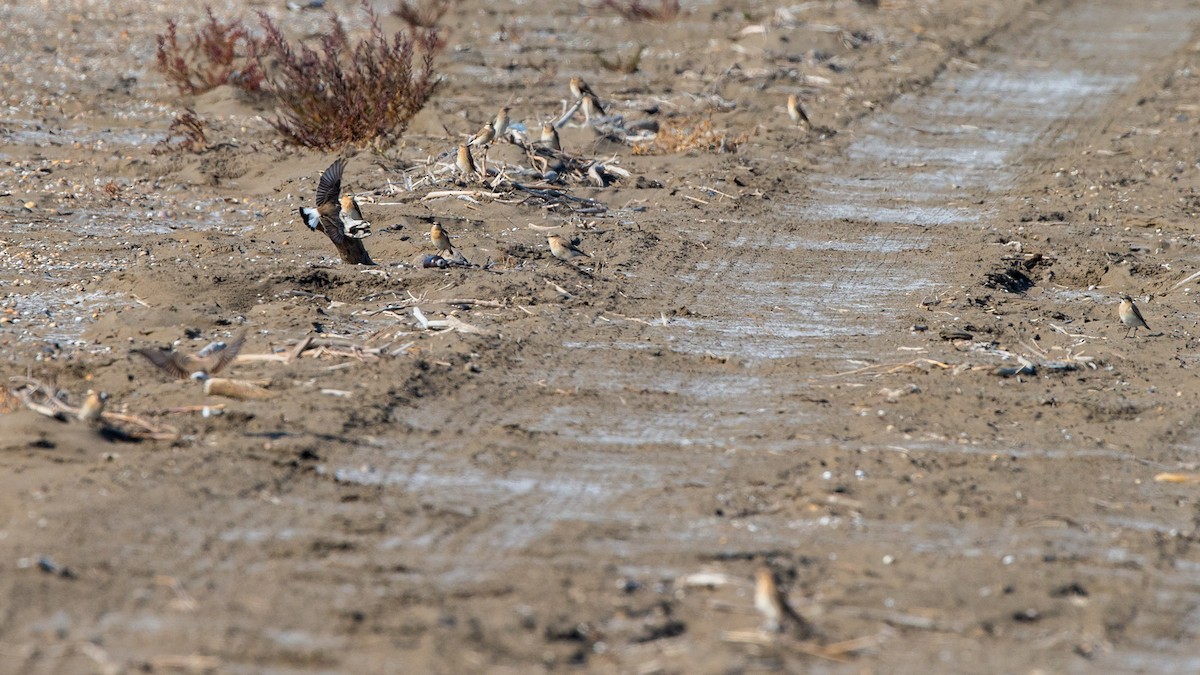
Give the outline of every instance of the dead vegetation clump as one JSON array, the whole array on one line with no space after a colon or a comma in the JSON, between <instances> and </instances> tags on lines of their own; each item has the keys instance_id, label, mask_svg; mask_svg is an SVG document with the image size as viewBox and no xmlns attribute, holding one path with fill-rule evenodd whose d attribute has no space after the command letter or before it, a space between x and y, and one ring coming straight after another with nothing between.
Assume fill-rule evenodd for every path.
<instances>
[{"instance_id":1,"label":"dead vegetation clump","mask_svg":"<svg viewBox=\"0 0 1200 675\"><path fill-rule=\"evenodd\" d=\"M695 118L682 117L662 122L657 133L652 139L634 144L632 148L633 155L652 155L677 154L695 150L720 153L733 153L749 139L750 133L732 135L728 131L715 129L710 118L706 117L697 121Z\"/></svg>"},{"instance_id":2,"label":"dead vegetation clump","mask_svg":"<svg viewBox=\"0 0 1200 675\"><path fill-rule=\"evenodd\" d=\"M665 22L675 20L681 13L681 3L677 0L661 0L656 4L645 4L640 0L600 0L598 8L615 12L627 21L654 21Z\"/></svg>"},{"instance_id":3,"label":"dead vegetation clump","mask_svg":"<svg viewBox=\"0 0 1200 675\"><path fill-rule=\"evenodd\" d=\"M195 153L202 153L210 147L206 132L207 124L192 108L187 108L181 113L177 113L168 130L167 136L159 142L153 152L157 154L172 150L179 150Z\"/></svg>"},{"instance_id":4,"label":"dead vegetation clump","mask_svg":"<svg viewBox=\"0 0 1200 675\"><path fill-rule=\"evenodd\" d=\"M411 33L397 32L389 42L373 10L363 3L370 18L370 36L352 46L335 14L330 17L330 32L322 37L320 52L304 46L293 47L266 14L259 14L265 33L258 54L260 62L269 57L273 62L266 78L268 88L282 108L271 124L287 141L300 146L326 150L352 145L386 145L402 135L409 121L424 105L439 83L432 66L439 43L437 29L414 29Z\"/></svg>"},{"instance_id":5,"label":"dead vegetation clump","mask_svg":"<svg viewBox=\"0 0 1200 675\"><path fill-rule=\"evenodd\" d=\"M230 84L248 92L259 92L263 84L263 74L254 57L257 41L239 21L222 22L217 19L210 7L206 7L208 20L186 45L180 43L177 24L172 20L168 20L166 33L157 36L157 66L169 82L183 94L194 95L203 93L222 85Z\"/></svg>"}]
</instances>

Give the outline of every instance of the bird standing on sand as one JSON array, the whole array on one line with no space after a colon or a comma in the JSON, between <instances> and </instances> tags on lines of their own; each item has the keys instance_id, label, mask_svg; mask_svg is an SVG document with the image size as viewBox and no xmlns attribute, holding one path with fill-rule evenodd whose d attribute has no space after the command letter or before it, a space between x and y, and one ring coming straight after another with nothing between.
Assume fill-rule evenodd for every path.
<instances>
[{"instance_id":1,"label":"bird standing on sand","mask_svg":"<svg viewBox=\"0 0 1200 675\"><path fill-rule=\"evenodd\" d=\"M797 94L792 94L788 96L787 107L787 112L793 123L798 124L802 123L811 128L811 123L806 113L801 105Z\"/></svg>"},{"instance_id":2,"label":"bird standing on sand","mask_svg":"<svg viewBox=\"0 0 1200 675\"><path fill-rule=\"evenodd\" d=\"M78 411L77 416L80 421L86 423L93 423L100 420L108 397L107 393L89 389L86 393L85 398Z\"/></svg>"},{"instance_id":3,"label":"bird standing on sand","mask_svg":"<svg viewBox=\"0 0 1200 675\"><path fill-rule=\"evenodd\" d=\"M589 122L593 116L602 116L606 114L605 110L597 98L587 94L582 100L582 107L585 114L585 122Z\"/></svg>"},{"instance_id":4,"label":"bird standing on sand","mask_svg":"<svg viewBox=\"0 0 1200 675\"><path fill-rule=\"evenodd\" d=\"M503 106L499 110L493 122L494 137L503 139L507 133L508 127L510 121L509 116L510 108L507 106Z\"/></svg>"},{"instance_id":5,"label":"bird standing on sand","mask_svg":"<svg viewBox=\"0 0 1200 675\"><path fill-rule=\"evenodd\" d=\"M430 238L432 243L439 252L445 252L451 255L455 253L448 235L440 223L435 222L432 226L430 232Z\"/></svg>"},{"instance_id":6,"label":"bird standing on sand","mask_svg":"<svg viewBox=\"0 0 1200 675\"><path fill-rule=\"evenodd\" d=\"M552 255L556 258L561 260L568 261L577 257L592 257L585 253L572 244L568 239L556 234L550 234L547 238Z\"/></svg>"},{"instance_id":7,"label":"bird standing on sand","mask_svg":"<svg viewBox=\"0 0 1200 675\"><path fill-rule=\"evenodd\" d=\"M1118 309L1119 320L1126 326L1130 328L1131 332L1127 333L1126 337L1132 335L1136 337L1136 332L1138 328L1143 328L1150 329L1139 309L1132 299L1129 295L1124 295Z\"/></svg>"},{"instance_id":8,"label":"bird standing on sand","mask_svg":"<svg viewBox=\"0 0 1200 675\"><path fill-rule=\"evenodd\" d=\"M213 342L195 354L187 354L155 348L139 348L131 351L144 357L161 369L177 379L186 379L207 380L209 376L220 372L236 358L244 343L246 334L244 330L235 336L230 343Z\"/></svg>"},{"instance_id":9,"label":"bird standing on sand","mask_svg":"<svg viewBox=\"0 0 1200 675\"><path fill-rule=\"evenodd\" d=\"M812 626L790 606L783 593L777 586L773 571L764 565L756 570L755 579L755 606L764 618L762 629L768 632L783 632L785 628L785 622L792 622L804 638L812 634Z\"/></svg>"},{"instance_id":10,"label":"bird standing on sand","mask_svg":"<svg viewBox=\"0 0 1200 675\"><path fill-rule=\"evenodd\" d=\"M458 146L456 161L456 165L460 173L464 178L476 173L476 167L472 156L468 146L465 144Z\"/></svg>"},{"instance_id":11,"label":"bird standing on sand","mask_svg":"<svg viewBox=\"0 0 1200 675\"><path fill-rule=\"evenodd\" d=\"M339 214L343 209L340 198L342 176L346 163L346 159L338 159L325 170L319 180L316 199L316 208L300 207L299 212L309 229L315 231L320 230L330 239L344 262L355 264L374 265L360 238L369 235L369 227L363 232L362 228L353 233L349 233Z\"/></svg>"},{"instance_id":12,"label":"bird standing on sand","mask_svg":"<svg viewBox=\"0 0 1200 675\"><path fill-rule=\"evenodd\" d=\"M553 124L549 122L545 122L542 127L541 136L541 142L552 150L561 151L561 145L559 135Z\"/></svg>"}]
</instances>

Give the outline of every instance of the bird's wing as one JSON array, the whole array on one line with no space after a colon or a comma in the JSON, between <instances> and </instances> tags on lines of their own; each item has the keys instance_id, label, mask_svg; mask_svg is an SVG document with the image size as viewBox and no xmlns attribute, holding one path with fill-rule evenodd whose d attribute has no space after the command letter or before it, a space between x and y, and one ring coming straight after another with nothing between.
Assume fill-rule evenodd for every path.
<instances>
[{"instance_id":1,"label":"bird's wing","mask_svg":"<svg viewBox=\"0 0 1200 675\"><path fill-rule=\"evenodd\" d=\"M328 236L335 246L339 245L345 240L345 233L343 224L338 216L330 215L321 215L319 223L322 231Z\"/></svg>"},{"instance_id":2,"label":"bird's wing","mask_svg":"<svg viewBox=\"0 0 1200 675\"><path fill-rule=\"evenodd\" d=\"M214 374L219 372L235 359L243 346L246 336L246 331L242 330L233 339L229 344L216 355L217 359L210 369L210 372Z\"/></svg>"},{"instance_id":3,"label":"bird's wing","mask_svg":"<svg viewBox=\"0 0 1200 675\"><path fill-rule=\"evenodd\" d=\"M132 352L141 355L158 367L173 376L179 379L187 379L192 375L180 363L178 354L154 348L133 349Z\"/></svg>"},{"instance_id":4,"label":"bird's wing","mask_svg":"<svg viewBox=\"0 0 1200 675\"><path fill-rule=\"evenodd\" d=\"M811 126L811 122L805 110L798 100L795 107L800 118L806 125Z\"/></svg>"},{"instance_id":5,"label":"bird's wing","mask_svg":"<svg viewBox=\"0 0 1200 675\"><path fill-rule=\"evenodd\" d=\"M1149 327L1144 318L1137 305L1131 302L1130 305L1132 311L1138 321L1149 330Z\"/></svg>"},{"instance_id":6,"label":"bird's wing","mask_svg":"<svg viewBox=\"0 0 1200 675\"><path fill-rule=\"evenodd\" d=\"M342 175L346 162L345 158L340 158L328 167L320 178L317 191L316 203L318 207L328 203L337 202L340 196Z\"/></svg>"},{"instance_id":7,"label":"bird's wing","mask_svg":"<svg viewBox=\"0 0 1200 675\"><path fill-rule=\"evenodd\" d=\"M311 230L316 231L320 223L320 215L317 209L306 207L300 207L299 212L303 219L307 227Z\"/></svg>"}]
</instances>

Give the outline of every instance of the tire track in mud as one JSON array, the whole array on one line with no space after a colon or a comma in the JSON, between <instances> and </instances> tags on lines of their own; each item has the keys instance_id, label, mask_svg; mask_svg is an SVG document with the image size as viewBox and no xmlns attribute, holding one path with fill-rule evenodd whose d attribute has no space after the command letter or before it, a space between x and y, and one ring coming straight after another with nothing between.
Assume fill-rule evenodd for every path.
<instances>
[{"instance_id":1,"label":"tire track in mud","mask_svg":"<svg viewBox=\"0 0 1200 675\"><path fill-rule=\"evenodd\" d=\"M836 364L849 358L895 359L879 335L909 328L894 308L915 306L942 282L937 253L960 236L979 237L990 213L1020 181L1026 166L1043 162L1080 131L1108 123L1104 113L1152 66L1186 43L1200 10L1160 2L1131 21L1123 2L1078 3L1048 18L1044 23L942 74L925 89L903 95L858 127L844 155L807 177L813 196L755 227L731 226L732 220L687 223L685 230L708 248L694 251L686 269L654 290L670 308L683 305L694 312L658 326L593 320L562 331L571 366L542 371L532 357L529 372L513 375L516 381L545 380L544 408L530 413L531 406L472 423L474 428L509 425L530 433L527 441L500 440L495 448L538 454L538 462L515 460L502 466L447 459L471 454L454 442L417 449L426 459L414 470L399 449L388 451L393 466L370 476L342 472L345 481L400 486L432 504L453 510L462 502L474 504L472 517L452 527L434 518L413 520L401 545L420 552L444 582L468 583L525 563L544 537L597 523L628 533L618 542L577 541L557 556L615 557L647 563L718 540L731 549L796 544L797 532L821 530L814 521L747 528L717 517L669 518L685 485L715 490L729 465L773 453L794 453L812 442L783 432L832 413L795 403L806 392L806 379L777 366L791 362ZM836 532L846 546L876 535ZM625 353L627 369L612 369L613 352ZM901 525L914 549L927 545ZM941 529L934 547L956 538ZM870 226L846 232L844 222ZM1004 532L987 534L1012 545ZM588 395L553 395L555 389Z\"/></svg>"}]
</instances>

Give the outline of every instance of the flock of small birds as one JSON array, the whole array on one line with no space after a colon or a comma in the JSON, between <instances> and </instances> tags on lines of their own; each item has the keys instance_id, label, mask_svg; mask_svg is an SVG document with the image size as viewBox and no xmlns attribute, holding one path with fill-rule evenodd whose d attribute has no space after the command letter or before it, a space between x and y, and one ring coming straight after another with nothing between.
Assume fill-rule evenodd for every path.
<instances>
[{"instance_id":1,"label":"flock of small birds","mask_svg":"<svg viewBox=\"0 0 1200 675\"><path fill-rule=\"evenodd\" d=\"M343 249L371 235L371 223L364 218L359 204L353 195L341 195L341 183L346 164L346 159L338 159L323 172L318 183L315 207L299 207L300 216L310 230L323 232L340 252L344 261L371 265L370 257L363 251L356 260ZM478 175L486 176L487 153L493 144L503 139L522 142L511 137L511 108L505 105L471 137L456 147L455 166L461 178L468 179ZM436 221L428 234L436 252L422 260L423 267L443 267L449 264L465 264L465 259L453 247L444 226ZM596 92L580 77L573 77L568 85L576 101L571 111L582 110L587 124L593 117L606 115L607 110ZM581 257L594 257L579 249L577 243L557 234L551 234L546 237L551 256L559 260L568 261ZM541 126L540 147L556 152L562 152L562 146L555 123L546 120ZM789 100L789 111L800 110L801 118L808 122L794 95ZM476 161L474 150L480 151L480 162Z\"/></svg>"},{"instance_id":2,"label":"flock of small birds","mask_svg":"<svg viewBox=\"0 0 1200 675\"><path fill-rule=\"evenodd\" d=\"M308 229L326 234L347 263L373 264L361 241L371 235L371 224L363 215L361 206L353 195L340 193L346 159L338 159L322 172L317 189L315 207L299 207L299 214ZM131 350L173 378L204 381L226 368L239 354L246 337L244 329L229 342L213 342L195 354L152 348L142 348ZM511 139L511 108L505 105L466 142L457 146L455 165L462 178L479 174L472 148L481 151L485 172L487 150L499 139ZM777 595L772 574L764 568L757 575L756 605L763 613L771 630L777 630L783 617L790 609ZM424 257L424 267L440 267L466 261L454 246L450 235L441 223L433 222L428 235L435 253ZM607 109L595 91L580 77L573 77L568 85L576 103L570 114L581 109L587 119L607 114ZM1126 293L1118 305L1118 319L1128 330L1125 337L1136 337L1139 328L1151 330L1133 298ZM564 262L593 257L566 237L552 233L545 238L551 257ZM82 422L95 423L101 419L108 396L103 392L88 389L77 415ZM793 123L812 129L813 125L796 94L790 94L786 103L786 113ZM559 153L562 147L555 124L548 121L541 125L540 145Z\"/></svg>"},{"instance_id":3,"label":"flock of small birds","mask_svg":"<svg viewBox=\"0 0 1200 675\"><path fill-rule=\"evenodd\" d=\"M345 166L345 159L339 159L324 171L318 186L316 208L300 207L300 213L310 230L324 232L336 246L347 239L362 239L370 236L370 223L363 218L359 204L352 195L340 196L341 177ZM473 147L481 151L486 172L486 154L491 145L499 139L509 138L511 108L505 105L471 137L457 147L455 165L460 175L465 178L481 173L472 154ZM424 259L424 267L442 267L449 262L465 262L460 253L455 250L443 225L435 221L428 233L436 253ZM575 102L574 110L583 110L587 122L594 116L604 116L607 111L599 96L582 78L577 76L570 79L569 87ZM1118 308L1118 317L1121 323L1130 330L1125 337L1136 337L1138 328L1150 329L1140 310L1129 295L1123 295ZM575 243L558 234L547 234L547 242L550 253L556 259L568 262L576 258L592 256L578 248ZM786 100L786 113L793 123L811 129L813 125L797 94L791 93ZM556 127L551 121L542 123L540 141L542 147L561 152L562 147Z\"/></svg>"}]
</instances>

